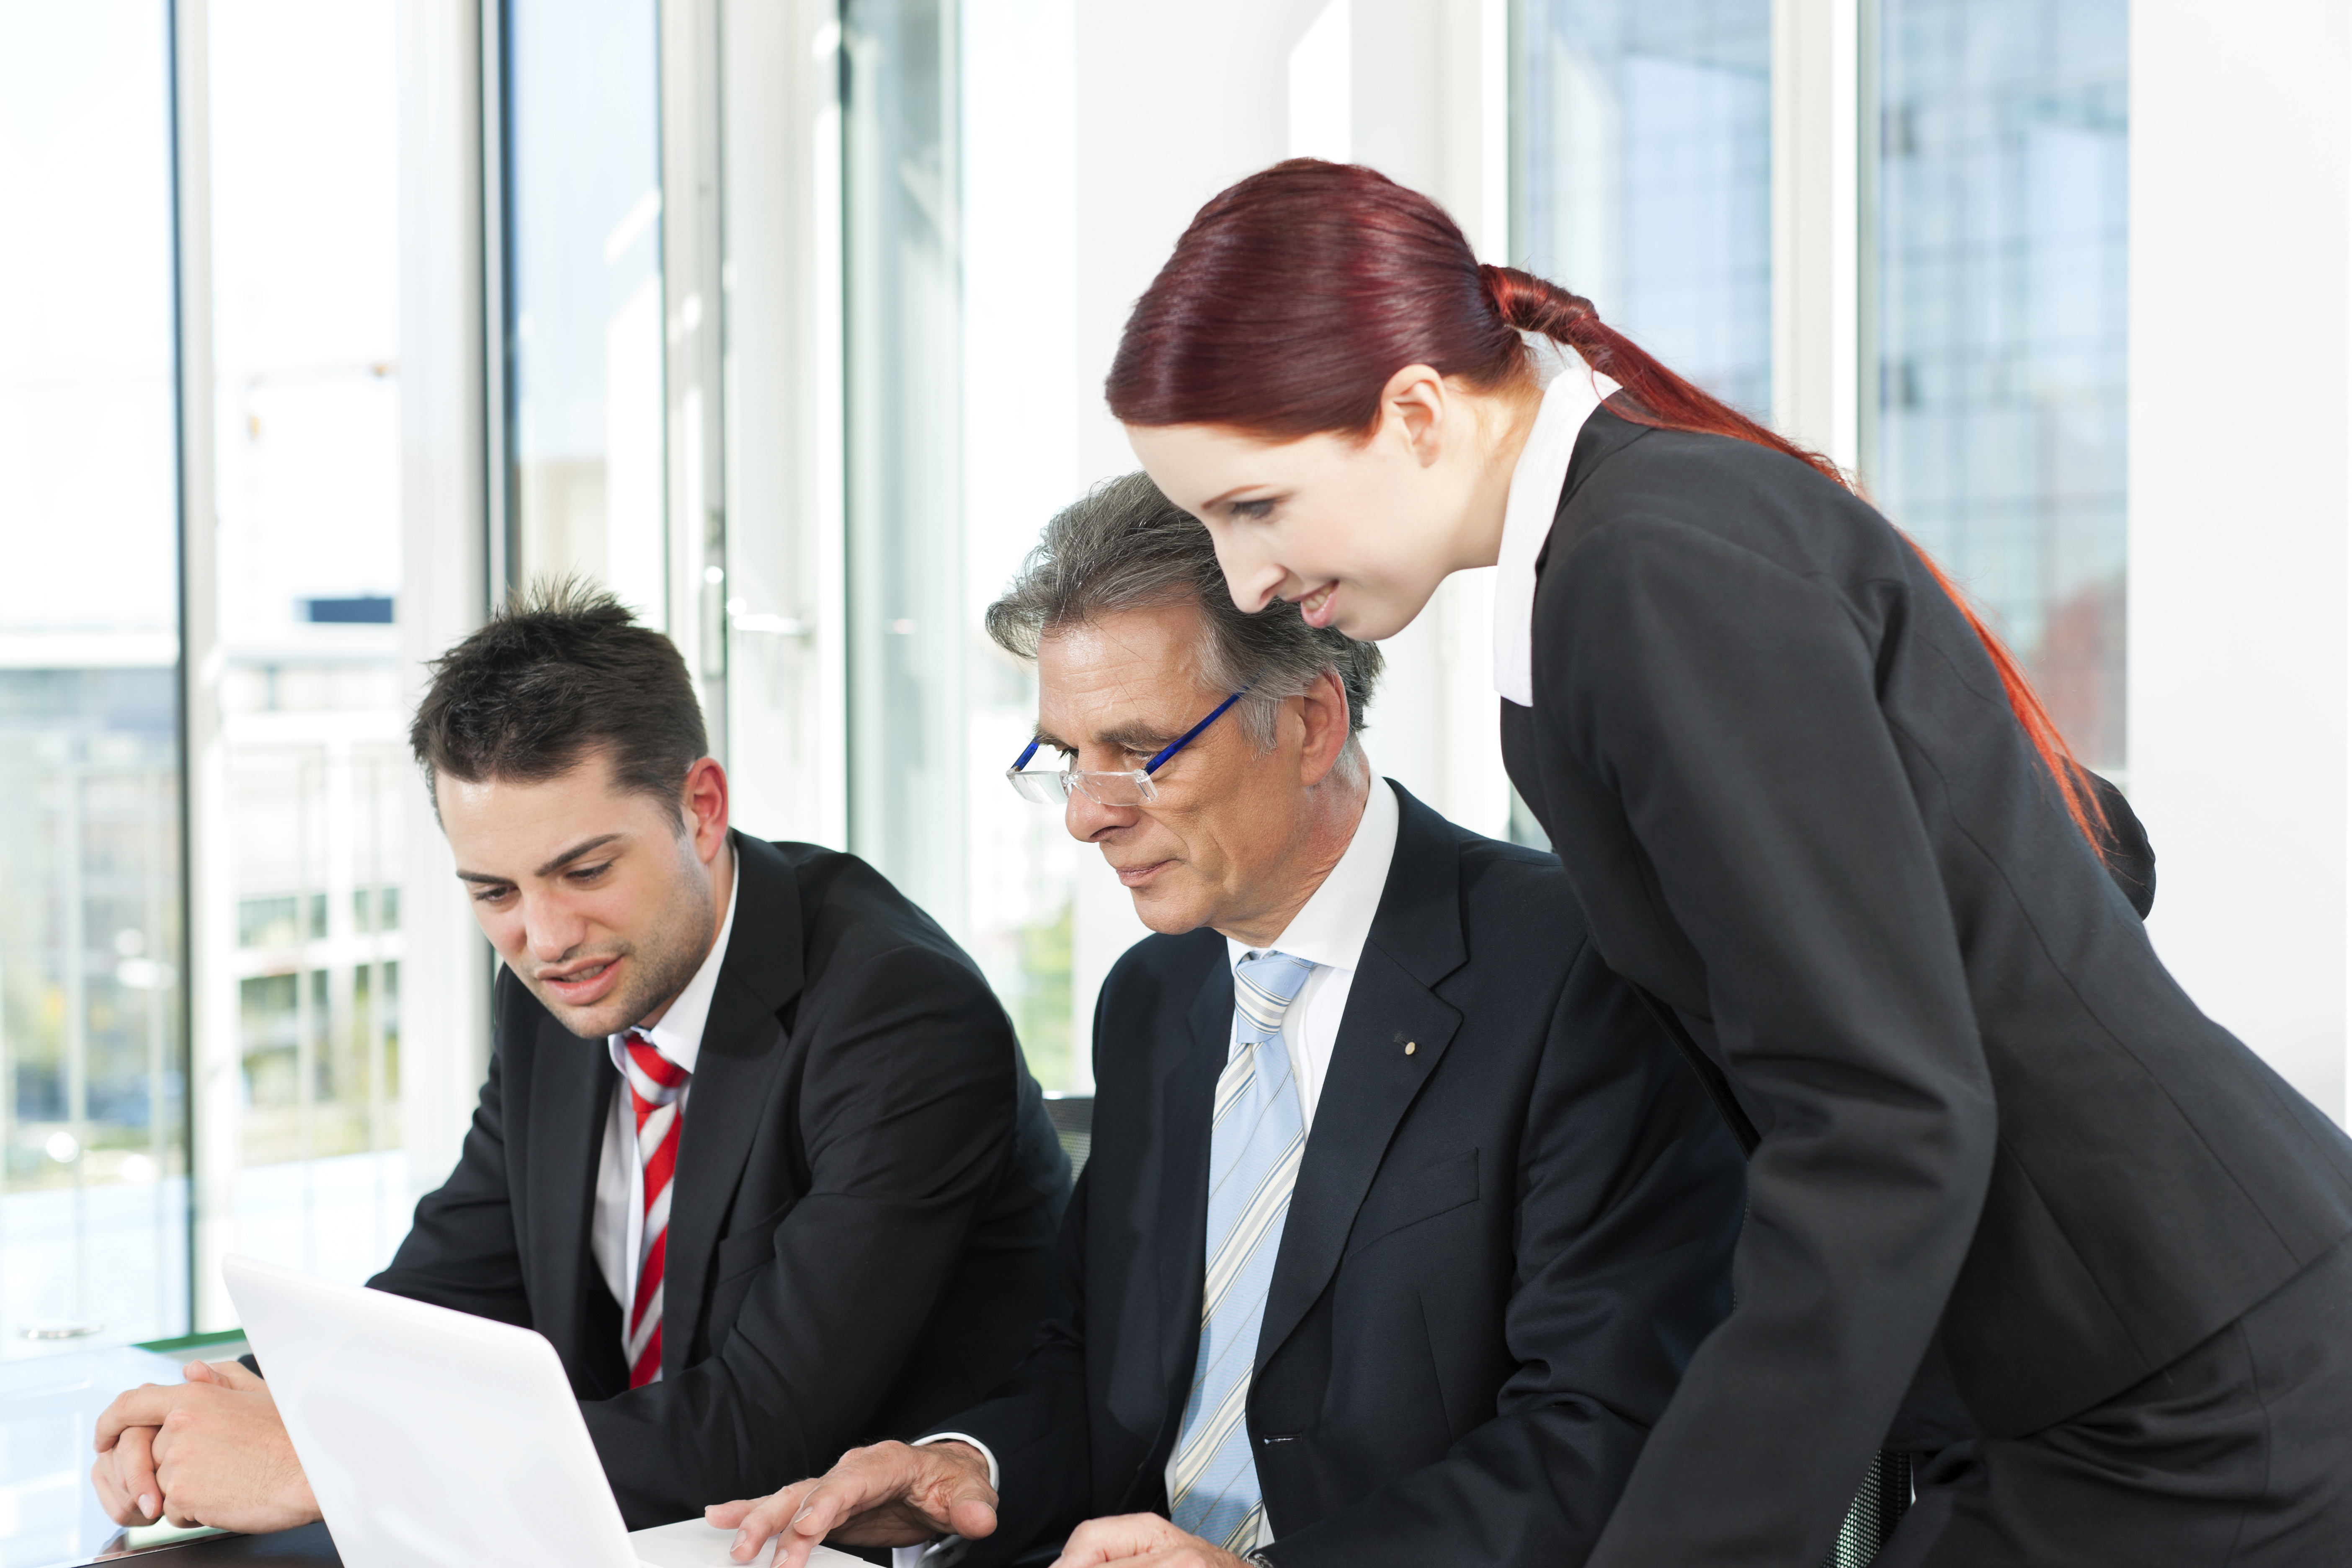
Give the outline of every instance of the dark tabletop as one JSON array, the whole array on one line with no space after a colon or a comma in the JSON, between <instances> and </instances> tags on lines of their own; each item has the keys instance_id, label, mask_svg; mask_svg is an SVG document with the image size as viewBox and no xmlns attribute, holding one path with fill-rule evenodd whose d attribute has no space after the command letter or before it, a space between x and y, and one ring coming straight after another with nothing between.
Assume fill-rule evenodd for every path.
<instances>
[{"instance_id":1,"label":"dark tabletop","mask_svg":"<svg viewBox=\"0 0 2352 1568\"><path fill-rule=\"evenodd\" d=\"M323 1568L340 1568L341 1561L323 1523L314 1523L290 1531L265 1535L233 1535L216 1536L135 1554L121 1561L159 1564L157 1568L194 1568L197 1565L266 1563L277 1564L314 1564Z\"/></svg>"}]
</instances>

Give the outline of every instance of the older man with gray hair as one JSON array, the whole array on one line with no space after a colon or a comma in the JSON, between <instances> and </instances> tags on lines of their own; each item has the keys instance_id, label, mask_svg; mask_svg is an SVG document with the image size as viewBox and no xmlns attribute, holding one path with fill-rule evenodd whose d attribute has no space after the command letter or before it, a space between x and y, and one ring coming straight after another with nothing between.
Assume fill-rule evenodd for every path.
<instances>
[{"instance_id":1,"label":"older man with gray hair","mask_svg":"<svg viewBox=\"0 0 2352 1568\"><path fill-rule=\"evenodd\" d=\"M1058 516L987 622L999 644L1037 662L1040 720L1012 783L1100 849L1151 930L1108 977L1095 1016L1095 1150L1066 1214L1061 1241L1066 1306L1009 1382L919 1441L852 1450L824 1477L711 1510L745 1560L772 1534L789 1568L823 1540L983 1563L1140 1566L1580 1563L1694 1349L1726 1312L1744 1190L1739 1155L1696 1079L1633 993L1602 964L1556 859L1457 828L1372 771L1358 740L1381 656L1282 605L1244 616L1227 595L1208 533L1138 474L1109 483Z\"/></svg>"}]
</instances>

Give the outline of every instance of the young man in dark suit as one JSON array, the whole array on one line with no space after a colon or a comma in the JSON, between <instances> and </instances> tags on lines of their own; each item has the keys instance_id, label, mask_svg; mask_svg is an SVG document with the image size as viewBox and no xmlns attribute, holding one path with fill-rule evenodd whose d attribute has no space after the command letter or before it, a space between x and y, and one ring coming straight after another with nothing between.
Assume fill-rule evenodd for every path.
<instances>
[{"instance_id":1,"label":"young man in dark suit","mask_svg":"<svg viewBox=\"0 0 2352 1568\"><path fill-rule=\"evenodd\" d=\"M907 1434L979 1396L1019 1360L1054 1299L1052 1246L1068 1171L1005 1016L971 961L940 928L860 860L805 844L770 844L730 832L724 770L710 757L687 669L671 644L604 595L562 585L500 616L441 659L411 737L479 923L504 962L496 987L496 1054L462 1157L373 1287L538 1330L560 1352L626 1521L635 1529L688 1516L716 1492L755 1489L827 1460L847 1443ZM284 1529L318 1514L261 1382L226 1363L180 1387L131 1390L101 1420L96 1481L116 1519Z\"/></svg>"},{"instance_id":2,"label":"young man in dark suit","mask_svg":"<svg viewBox=\"0 0 2352 1568\"><path fill-rule=\"evenodd\" d=\"M815 1540L907 1547L954 1531L967 1568L1052 1556L1069 1565L1575 1564L1588 1552L1692 1351L1726 1313L1744 1187L1739 1153L1673 1044L1588 944L1571 890L1553 858L1466 833L1373 774L1354 736L1381 661L1373 647L1309 628L1291 605L1244 616L1226 593L1208 535L1139 476L1109 485L1061 516L989 622L1000 643L1039 662L1041 745L1073 771L1015 777L1023 791L1065 805L1070 832L1099 847L1154 931L1115 966L1096 1012L1094 1146L1061 1235L1066 1313L1007 1383L920 1440L851 1452L826 1477L709 1516L741 1532L737 1558L780 1533L779 1564L798 1564Z\"/></svg>"}]
</instances>

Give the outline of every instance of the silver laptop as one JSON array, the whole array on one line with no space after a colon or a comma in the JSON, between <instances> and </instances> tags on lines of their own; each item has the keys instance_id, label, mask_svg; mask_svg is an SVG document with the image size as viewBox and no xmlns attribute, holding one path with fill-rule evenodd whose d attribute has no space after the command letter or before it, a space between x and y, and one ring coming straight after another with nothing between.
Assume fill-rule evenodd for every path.
<instances>
[{"instance_id":1,"label":"silver laptop","mask_svg":"<svg viewBox=\"0 0 2352 1568\"><path fill-rule=\"evenodd\" d=\"M555 1351L533 1331L232 1255L223 1261L223 1275L342 1562L350 1568L441 1568L455 1563L562 1563L576 1568L740 1568L727 1555L731 1535L694 1520L632 1533L627 1531ZM810 1563L862 1568L858 1559L820 1546ZM770 1562L772 1544L755 1562Z\"/></svg>"}]
</instances>

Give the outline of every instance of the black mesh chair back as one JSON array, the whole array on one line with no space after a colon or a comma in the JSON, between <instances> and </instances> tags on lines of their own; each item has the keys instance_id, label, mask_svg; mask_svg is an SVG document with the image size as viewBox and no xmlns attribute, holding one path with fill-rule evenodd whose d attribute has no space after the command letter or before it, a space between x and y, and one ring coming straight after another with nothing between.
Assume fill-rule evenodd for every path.
<instances>
[{"instance_id":1,"label":"black mesh chair back","mask_svg":"<svg viewBox=\"0 0 2352 1568\"><path fill-rule=\"evenodd\" d=\"M1072 1182L1076 1182L1088 1157L1091 1142L1091 1125L1094 1100L1093 1095L1047 1093L1045 1098L1047 1114L1070 1163Z\"/></svg>"}]
</instances>

